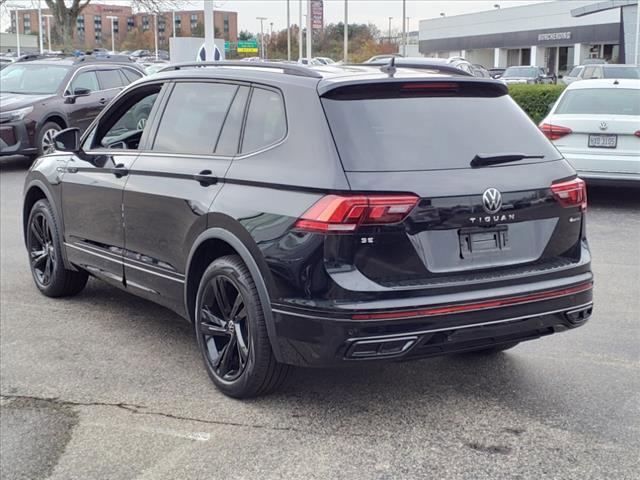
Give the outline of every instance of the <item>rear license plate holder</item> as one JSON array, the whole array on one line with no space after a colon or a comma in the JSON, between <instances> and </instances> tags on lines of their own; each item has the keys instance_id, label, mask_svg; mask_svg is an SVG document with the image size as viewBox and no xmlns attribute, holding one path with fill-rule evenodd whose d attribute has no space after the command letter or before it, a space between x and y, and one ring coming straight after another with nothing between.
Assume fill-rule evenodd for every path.
<instances>
[{"instance_id":1,"label":"rear license plate holder","mask_svg":"<svg viewBox=\"0 0 640 480\"><path fill-rule=\"evenodd\" d=\"M615 149L617 146L617 134L589 134L588 145L589 148L610 148Z\"/></svg>"},{"instance_id":2,"label":"rear license plate holder","mask_svg":"<svg viewBox=\"0 0 640 480\"><path fill-rule=\"evenodd\" d=\"M459 237L460 253L463 258L468 258L475 254L500 251L509 248L508 225L501 225L490 228L468 228L459 230Z\"/></svg>"}]
</instances>

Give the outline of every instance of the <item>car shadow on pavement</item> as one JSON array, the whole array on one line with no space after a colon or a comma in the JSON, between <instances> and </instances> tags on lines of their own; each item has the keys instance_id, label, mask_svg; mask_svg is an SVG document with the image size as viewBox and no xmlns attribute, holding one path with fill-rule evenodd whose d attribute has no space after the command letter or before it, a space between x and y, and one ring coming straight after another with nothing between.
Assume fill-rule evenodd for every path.
<instances>
[{"instance_id":1,"label":"car shadow on pavement","mask_svg":"<svg viewBox=\"0 0 640 480\"><path fill-rule=\"evenodd\" d=\"M588 185L588 189L587 194L589 207L594 207L598 208L602 207L620 209L640 209L640 187L599 186Z\"/></svg>"}]
</instances>

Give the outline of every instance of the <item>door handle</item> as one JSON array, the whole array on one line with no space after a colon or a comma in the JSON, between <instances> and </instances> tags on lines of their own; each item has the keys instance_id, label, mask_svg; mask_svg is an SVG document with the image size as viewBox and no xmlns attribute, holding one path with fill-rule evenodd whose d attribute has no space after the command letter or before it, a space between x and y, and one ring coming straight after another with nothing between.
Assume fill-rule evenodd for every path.
<instances>
[{"instance_id":1,"label":"door handle","mask_svg":"<svg viewBox=\"0 0 640 480\"><path fill-rule=\"evenodd\" d=\"M212 171L207 169L200 172L200 173L193 176L194 180L199 181L200 185L204 187L215 184L217 183L218 179L217 177L213 175Z\"/></svg>"},{"instance_id":2,"label":"door handle","mask_svg":"<svg viewBox=\"0 0 640 480\"><path fill-rule=\"evenodd\" d=\"M101 98L98 103L101 105L105 105L108 101L108 99L106 98Z\"/></svg>"},{"instance_id":3,"label":"door handle","mask_svg":"<svg viewBox=\"0 0 640 480\"><path fill-rule=\"evenodd\" d=\"M117 178L120 178L129 174L129 169L125 167L126 166L122 163L115 165L115 167L111 170Z\"/></svg>"}]
</instances>

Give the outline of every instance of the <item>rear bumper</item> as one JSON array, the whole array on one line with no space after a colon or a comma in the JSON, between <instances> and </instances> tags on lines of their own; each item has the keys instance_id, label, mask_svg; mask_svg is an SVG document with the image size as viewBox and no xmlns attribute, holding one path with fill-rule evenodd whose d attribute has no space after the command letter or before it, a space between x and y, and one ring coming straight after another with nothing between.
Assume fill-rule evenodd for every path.
<instances>
[{"instance_id":1,"label":"rear bumper","mask_svg":"<svg viewBox=\"0 0 640 480\"><path fill-rule=\"evenodd\" d=\"M587 181L594 181L625 182L640 182L640 161L635 155L617 155L613 153L608 155L602 154L576 153L566 153L561 151L565 158L574 168L577 172L579 176Z\"/></svg>"},{"instance_id":2,"label":"rear bumper","mask_svg":"<svg viewBox=\"0 0 640 480\"><path fill-rule=\"evenodd\" d=\"M529 292L516 295L499 295L487 297L478 292L477 300L471 302L464 300L454 303L415 306L412 310L383 309L369 310L365 304L359 309L348 312L336 309L332 312L304 309L278 305L273 308L277 347L281 361L298 366L337 366L360 361L401 360L426 357L483 348L506 343L528 340L578 327L586 322L592 311L592 277L590 272L576 277L572 283L541 289L535 284L530 284Z\"/></svg>"}]
</instances>

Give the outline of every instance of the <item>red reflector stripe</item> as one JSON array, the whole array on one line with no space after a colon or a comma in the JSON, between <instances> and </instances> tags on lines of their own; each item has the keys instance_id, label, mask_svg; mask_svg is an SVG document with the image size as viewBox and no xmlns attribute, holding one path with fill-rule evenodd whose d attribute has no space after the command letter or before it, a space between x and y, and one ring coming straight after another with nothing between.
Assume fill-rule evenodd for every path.
<instances>
[{"instance_id":1,"label":"red reflector stripe","mask_svg":"<svg viewBox=\"0 0 640 480\"><path fill-rule=\"evenodd\" d=\"M519 296L509 297L482 302L421 309L415 310L352 315L352 320L367 320L398 319L459 313L515 305L522 303L526 303L555 298L583 292L592 289L593 282L588 282L573 287Z\"/></svg>"}]
</instances>

